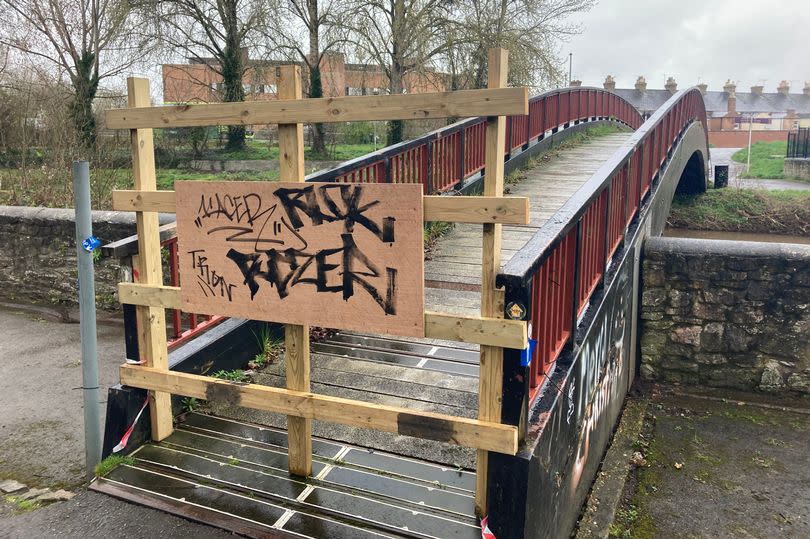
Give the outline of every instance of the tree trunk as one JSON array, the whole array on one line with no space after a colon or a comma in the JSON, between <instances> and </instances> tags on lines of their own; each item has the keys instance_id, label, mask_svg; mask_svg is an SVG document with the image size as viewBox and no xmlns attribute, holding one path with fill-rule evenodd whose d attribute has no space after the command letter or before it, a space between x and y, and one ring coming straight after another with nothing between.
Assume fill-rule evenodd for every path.
<instances>
[{"instance_id":1,"label":"tree trunk","mask_svg":"<svg viewBox=\"0 0 810 539\"><path fill-rule=\"evenodd\" d=\"M323 90L320 67L320 51L319 40L320 22L318 8L318 0L307 0L307 5L309 22L308 26L309 36L309 51L310 85L309 98L319 98L323 97ZM321 123L312 124L312 153L317 156L327 157L324 125Z\"/></svg>"},{"instance_id":2,"label":"tree trunk","mask_svg":"<svg viewBox=\"0 0 810 539\"><path fill-rule=\"evenodd\" d=\"M69 106L69 112L81 142L85 150L91 150L95 147L96 137L96 123L92 108L93 103L98 87L98 78L94 71L94 54L85 50L82 56L76 63L76 75L73 80L74 96Z\"/></svg>"},{"instance_id":3,"label":"tree trunk","mask_svg":"<svg viewBox=\"0 0 810 539\"><path fill-rule=\"evenodd\" d=\"M224 3L226 12L223 17L223 24L226 37L220 64L222 73L224 90L223 95L223 102L241 102L246 98L242 80L246 66L242 54L241 45L238 35L238 19L236 11L236 2L231 0ZM228 138L226 149L230 151L238 151L245 148L245 127L241 125L230 125L228 129Z\"/></svg>"},{"instance_id":4,"label":"tree trunk","mask_svg":"<svg viewBox=\"0 0 810 539\"><path fill-rule=\"evenodd\" d=\"M401 43L404 32L404 23L405 9L403 0L394 0L392 14L391 26L392 34L392 52L389 87L391 95L397 95L402 94L403 90L404 60L402 57L404 48ZM404 122L400 120L389 121L388 130L388 146L403 141Z\"/></svg>"}]
</instances>

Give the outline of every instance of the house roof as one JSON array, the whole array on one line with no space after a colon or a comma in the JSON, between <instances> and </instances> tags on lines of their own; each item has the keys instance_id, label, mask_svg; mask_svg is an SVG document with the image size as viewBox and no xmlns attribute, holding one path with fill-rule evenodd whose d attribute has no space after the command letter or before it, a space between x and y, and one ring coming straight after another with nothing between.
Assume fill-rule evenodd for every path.
<instances>
[{"instance_id":1,"label":"house roof","mask_svg":"<svg viewBox=\"0 0 810 539\"><path fill-rule=\"evenodd\" d=\"M788 110L794 110L799 114L805 114L810 113L810 95L796 93L785 95L778 93L764 93L760 95L749 92L736 92L736 111L742 113L784 113ZM672 95L667 89L654 89L642 91L634 89L616 89L615 93L627 100L642 112L651 112L661 107ZM729 93L722 91L708 91L704 96L704 100L707 111L712 116L722 116L727 112Z\"/></svg>"}]
</instances>

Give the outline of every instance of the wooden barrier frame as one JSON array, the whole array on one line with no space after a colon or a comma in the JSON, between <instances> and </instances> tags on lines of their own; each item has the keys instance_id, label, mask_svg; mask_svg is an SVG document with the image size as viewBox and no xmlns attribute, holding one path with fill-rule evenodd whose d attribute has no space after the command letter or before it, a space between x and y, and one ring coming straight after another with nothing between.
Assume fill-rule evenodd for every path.
<instances>
[{"instance_id":1,"label":"wooden barrier frame","mask_svg":"<svg viewBox=\"0 0 810 539\"><path fill-rule=\"evenodd\" d=\"M107 112L108 127L131 129L135 190L113 192L113 209L137 212L140 283L119 283L120 302L138 306L139 338L146 366L124 365L120 367L121 383L150 391L152 436L158 442L172 433L171 394L231 402L239 405L288 415L289 471L297 475L312 475L311 420L316 419L447 442L479 449L475 506L480 514L486 513L486 459L488 450L516 455L518 443L517 427L500 423L503 348L525 349L528 344L526 322L503 319L503 293L495 288L495 276L499 266L501 224L529 224L528 198L502 198L504 170L502 152L505 142L505 115L528 113L527 89L506 89L507 51L493 48L489 56L489 90L405 96L378 96L347 100L334 100L331 121L409 118L416 109L433 118L477 114L491 115L487 128L484 197L424 197L424 219L484 224L481 317L425 312L425 337L481 344L478 420L311 394L308 326L285 325L287 384L286 390L168 371L164 308L180 307L180 288L162 285L157 212L175 212L175 192L156 190L152 127L279 121L280 181L304 181L303 121L322 121L324 100L302 100L300 67L284 65L277 70L279 102L201 105L185 107L150 107L147 79L128 78L129 108Z\"/></svg>"}]
</instances>

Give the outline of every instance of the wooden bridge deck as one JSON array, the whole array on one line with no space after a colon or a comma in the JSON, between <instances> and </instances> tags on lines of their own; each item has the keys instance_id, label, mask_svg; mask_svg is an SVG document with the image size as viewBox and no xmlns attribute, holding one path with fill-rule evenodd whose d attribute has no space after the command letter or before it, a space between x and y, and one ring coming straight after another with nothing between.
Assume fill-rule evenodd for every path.
<instances>
[{"instance_id":1,"label":"wooden bridge deck","mask_svg":"<svg viewBox=\"0 0 810 539\"><path fill-rule=\"evenodd\" d=\"M527 225L503 226L501 260L504 265L534 234L627 139L631 133L622 132L599 137L563 150L557 155L524 172L524 179L515 184L505 186L511 196L524 196L530 198L531 223ZM456 224L452 231L440 239L425 266L426 290L426 306L428 310L477 315L480 311L480 297L482 242L482 227L478 225Z\"/></svg>"},{"instance_id":2,"label":"wooden bridge deck","mask_svg":"<svg viewBox=\"0 0 810 539\"><path fill-rule=\"evenodd\" d=\"M159 444L147 444L134 453L134 463L116 469L110 476L93 482L92 489L259 538L287 532L299 537L371 537L472 538L481 536L473 510L475 451L468 448L384 432L313 421L315 477L301 481L287 474L286 416L222 403L208 403L208 415L190 414L171 436ZM311 390L315 393L472 418L478 415L478 347L470 344L338 332L311 346ZM512 195L531 197L532 218L530 225L503 227L502 262L506 263L625 140L630 134L616 133L565 149L527 172L522 182L508 186ZM482 226L459 225L439 241L426 267L426 301L428 309L456 313L479 314ZM285 386L284 359L252 375L252 382L277 387Z\"/></svg>"},{"instance_id":3,"label":"wooden bridge deck","mask_svg":"<svg viewBox=\"0 0 810 539\"><path fill-rule=\"evenodd\" d=\"M341 331L325 340L312 344L312 391L316 393L473 418L478 416L478 346L464 343L412 338L398 338ZM528 241L533 235L631 134L615 133L566 148L525 172L525 179L508 187L512 195L530 197L532 219L528 226L503 226L502 259L504 263ZM457 225L452 231L439 240L431 260L426 262L426 309L477 316L480 310L481 251L482 229L481 225ZM474 450L467 448L330 423L313 422L313 433L317 436L466 468L474 468ZM218 407L214 413L284 429L286 422L285 416L245 408ZM255 382L271 386L284 387L285 369L282 361L259 373Z\"/></svg>"}]
</instances>

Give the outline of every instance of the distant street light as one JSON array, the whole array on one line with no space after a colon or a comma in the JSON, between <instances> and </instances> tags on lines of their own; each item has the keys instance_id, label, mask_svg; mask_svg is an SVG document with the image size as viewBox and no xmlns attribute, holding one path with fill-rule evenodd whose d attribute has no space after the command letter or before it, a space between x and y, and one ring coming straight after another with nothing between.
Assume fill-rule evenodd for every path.
<instances>
[{"instance_id":1,"label":"distant street light","mask_svg":"<svg viewBox=\"0 0 810 539\"><path fill-rule=\"evenodd\" d=\"M572 54L573 53L569 52L569 68L568 81L568 85L570 85L572 80Z\"/></svg>"}]
</instances>

